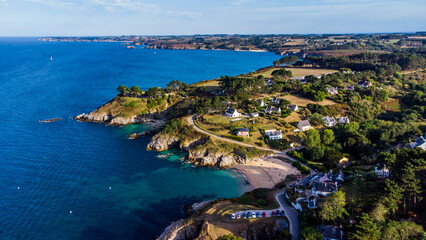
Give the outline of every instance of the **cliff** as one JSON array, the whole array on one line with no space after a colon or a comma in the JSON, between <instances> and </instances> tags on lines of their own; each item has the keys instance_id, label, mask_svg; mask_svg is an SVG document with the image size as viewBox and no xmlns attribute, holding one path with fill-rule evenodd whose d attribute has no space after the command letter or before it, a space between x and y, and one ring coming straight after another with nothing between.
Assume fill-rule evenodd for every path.
<instances>
[{"instance_id":1,"label":"cliff","mask_svg":"<svg viewBox=\"0 0 426 240\"><path fill-rule=\"evenodd\" d=\"M83 113L73 118L82 121L104 123L111 125L122 125L155 122L167 118L168 114L171 110L173 106L181 100L178 96L170 95L165 95L163 98L159 98L155 100L138 97L118 96L113 99L109 102L105 104L88 114Z\"/></svg>"},{"instance_id":2,"label":"cliff","mask_svg":"<svg viewBox=\"0 0 426 240\"><path fill-rule=\"evenodd\" d=\"M200 166L226 168L238 163L245 163L253 160L259 157L269 154L269 152L259 150L255 148L245 148L240 146L217 140L196 131L187 123L185 119L178 119L166 125L160 132L153 136L151 141L147 146L147 150L163 151L172 148L178 148L181 150L189 152L188 160L196 165Z\"/></svg>"}]
</instances>

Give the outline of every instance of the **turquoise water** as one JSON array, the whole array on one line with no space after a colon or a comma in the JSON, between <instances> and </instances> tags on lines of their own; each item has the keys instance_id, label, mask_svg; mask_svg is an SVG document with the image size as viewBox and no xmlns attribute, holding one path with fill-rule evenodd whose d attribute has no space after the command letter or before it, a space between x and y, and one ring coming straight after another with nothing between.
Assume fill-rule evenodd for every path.
<instances>
[{"instance_id":1,"label":"turquoise water","mask_svg":"<svg viewBox=\"0 0 426 240\"><path fill-rule=\"evenodd\" d=\"M169 159L157 158L158 153L145 150L149 137L133 140L126 139L128 134L141 131L147 126L110 127L101 124L76 122L72 117L83 112L90 112L116 95L115 89L120 84L131 86L137 85L144 89L155 86L165 86L170 80L177 79L189 83L218 77L222 75L235 75L254 70L269 64L280 57L270 53L258 53L215 51L186 51L135 49L126 49L118 43L79 43L39 42L34 39L0 38L0 212L0 239L145 239L150 239L159 234L170 222L184 217L182 206L207 199L238 196L248 189L243 179L235 172L193 168L179 160L183 153L176 152ZM61 117L62 121L39 124L38 120Z\"/></svg>"}]
</instances>

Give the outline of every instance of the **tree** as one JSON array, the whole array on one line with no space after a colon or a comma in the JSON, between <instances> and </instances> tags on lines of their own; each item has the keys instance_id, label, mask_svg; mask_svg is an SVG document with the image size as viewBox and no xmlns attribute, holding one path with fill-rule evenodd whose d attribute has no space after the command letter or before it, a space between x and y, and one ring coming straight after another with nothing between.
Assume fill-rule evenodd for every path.
<instances>
[{"instance_id":1,"label":"tree","mask_svg":"<svg viewBox=\"0 0 426 240\"><path fill-rule=\"evenodd\" d=\"M178 80L174 80L167 84L166 89L167 92L178 92L182 90L184 90L188 87L187 84L182 82Z\"/></svg>"},{"instance_id":2,"label":"tree","mask_svg":"<svg viewBox=\"0 0 426 240\"><path fill-rule=\"evenodd\" d=\"M384 228L382 239L387 240L403 240L417 238L417 237L421 237L424 233L423 227L420 225L415 224L414 222L400 221L390 221Z\"/></svg>"},{"instance_id":3,"label":"tree","mask_svg":"<svg viewBox=\"0 0 426 240\"><path fill-rule=\"evenodd\" d=\"M333 130L329 129L324 130L321 134L321 137L323 144L328 145L332 143L334 141L335 137Z\"/></svg>"},{"instance_id":4,"label":"tree","mask_svg":"<svg viewBox=\"0 0 426 240\"><path fill-rule=\"evenodd\" d=\"M323 240L324 238L324 237L317 229L310 227L305 227L300 233L300 239L303 240Z\"/></svg>"},{"instance_id":5,"label":"tree","mask_svg":"<svg viewBox=\"0 0 426 240\"><path fill-rule=\"evenodd\" d=\"M304 144L307 148L308 150L315 147L319 146L321 144L321 140L319 132L315 129L310 129L306 132L304 140Z\"/></svg>"},{"instance_id":6,"label":"tree","mask_svg":"<svg viewBox=\"0 0 426 240\"><path fill-rule=\"evenodd\" d=\"M132 86L134 87L130 87L132 88L130 89L132 93L141 94L142 92L142 90L137 86Z\"/></svg>"},{"instance_id":7,"label":"tree","mask_svg":"<svg viewBox=\"0 0 426 240\"><path fill-rule=\"evenodd\" d=\"M320 208L319 214L323 220L328 221L334 221L334 220L343 218L344 215L347 215L347 212L345 208L346 204L346 200L345 193L341 191L338 191L326 197L324 202L321 205L321 210Z\"/></svg>"},{"instance_id":8,"label":"tree","mask_svg":"<svg viewBox=\"0 0 426 240\"><path fill-rule=\"evenodd\" d=\"M367 213L362 213L360 220L356 226L356 230L354 234L352 235L351 239L356 240L363 240L367 239L372 240L376 240L380 239L381 235L380 229L376 224L373 219L373 218L369 217Z\"/></svg>"},{"instance_id":9,"label":"tree","mask_svg":"<svg viewBox=\"0 0 426 240\"><path fill-rule=\"evenodd\" d=\"M127 93L131 91L130 90L127 86L121 85L119 85L117 89L117 91L121 94L119 95L123 96Z\"/></svg>"},{"instance_id":10,"label":"tree","mask_svg":"<svg viewBox=\"0 0 426 240\"><path fill-rule=\"evenodd\" d=\"M275 70L270 74L273 76L280 76L284 78L288 77L292 77L292 72L288 70L285 70L284 68L280 68L282 69Z\"/></svg>"},{"instance_id":11,"label":"tree","mask_svg":"<svg viewBox=\"0 0 426 240\"><path fill-rule=\"evenodd\" d=\"M152 98L155 98L162 95L164 92L164 90L159 87L154 87L150 88L144 93L148 96Z\"/></svg>"},{"instance_id":12,"label":"tree","mask_svg":"<svg viewBox=\"0 0 426 240\"><path fill-rule=\"evenodd\" d=\"M385 222L386 220L386 218L389 212L389 209L382 204L383 203L378 203L374 209L370 212L370 216L377 222Z\"/></svg>"}]
</instances>

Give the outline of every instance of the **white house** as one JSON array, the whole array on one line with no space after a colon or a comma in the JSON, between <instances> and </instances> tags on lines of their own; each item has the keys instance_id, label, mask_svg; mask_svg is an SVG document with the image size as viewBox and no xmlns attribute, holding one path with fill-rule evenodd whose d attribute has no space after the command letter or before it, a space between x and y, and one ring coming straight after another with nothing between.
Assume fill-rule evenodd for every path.
<instances>
[{"instance_id":1,"label":"white house","mask_svg":"<svg viewBox=\"0 0 426 240\"><path fill-rule=\"evenodd\" d=\"M225 113L225 116L231 118L239 117L241 116L241 112L240 114L237 110L230 108L228 108Z\"/></svg>"},{"instance_id":2,"label":"white house","mask_svg":"<svg viewBox=\"0 0 426 240\"><path fill-rule=\"evenodd\" d=\"M378 177L382 178L385 177L389 177L389 175L390 171L384 163L382 167L380 167L380 164L376 164L375 168L375 172L378 176Z\"/></svg>"},{"instance_id":3,"label":"white house","mask_svg":"<svg viewBox=\"0 0 426 240\"><path fill-rule=\"evenodd\" d=\"M278 107L274 107L268 106L266 110L265 109L265 113L270 114L275 112L277 113L281 113L281 109Z\"/></svg>"},{"instance_id":4,"label":"white house","mask_svg":"<svg viewBox=\"0 0 426 240\"><path fill-rule=\"evenodd\" d=\"M288 108L290 110L294 111L298 111L298 105L288 105L287 109Z\"/></svg>"},{"instance_id":5,"label":"white house","mask_svg":"<svg viewBox=\"0 0 426 240\"><path fill-rule=\"evenodd\" d=\"M279 98L273 98L273 99L269 101L274 104L279 104L281 101L281 99Z\"/></svg>"},{"instance_id":6,"label":"white house","mask_svg":"<svg viewBox=\"0 0 426 240\"><path fill-rule=\"evenodd\" d=\"M336 226L327 225L325 226L319 226L316 228L320 231L324 238L324 240L342 240L343 238L343 233L340 227Z\"/></svg>"},{"instance_id":7,"label":"white house","mask_svg":"<svg viewBox=\"0 0 426 240\"><path fill-rule=\"evenodd\" d=\"M328 87L326 88L327 92L331 95L335 95L338 94L338 88L336 87Z\"/></svg>"},{"instance_id":8,"label":"white house","mask_svg":"<svg viewBox=\"0 0 426 240\"><path fill-rule=\"evenodd\" d=\"M273 84L273 80L269 78L267 78L266 77L265 82L268 86L272 86Z\"/></svg>"},{"instance_id":9,"label":"white house","mask_svg":"<svg viewBox=\"0 0 426 240\"><path fill-rule=\"evenodd\" d=\"M335 117L331 117L328 116L324 117L323 116L323 120L325 121L325 126L330 127L334 127L337 123L337 121L333 118Z\"/></svg>"},{"instance_id":10,"label":"white house","mask_svg":"<svg viewBox=\"0 0 426 240\"><path fill-rule=\"evenodd\" d=\"M350 123L350 121L348 117L347 116L339 118L338 122L342 124L346 124Z\"/></svg>"},{"instance_id":11,"label":"white house","mask_svg":"<svg viewBox=\"0 0 426 240\"><path fill-rule=\"evenodd\" d=\"M413 150L416 147L418 147L426 151L426 132L424 136L420 136L416 141L410 144L410 146Z\"/></svg>"},{"instance_id":12,"label":"white house","mask_svg":"<svg viewBox=\"0 0 426 240\"><path fill-rule=\"evenodd\" d=\"M265 106L265 104L263 100L261 99L257 99L256 101L259 105L261 107Z\"/></svg>"},{"instance_id":13,"label":"white house","mask_svg":"<svg viewBox=\"0 0 426 240\"><path fill-rule=\"evenodd\" d=\"M265 130L265 136L266 134L269 138L269 139L273 140L282 139L282 132L280 129L279 131L273 130Z\"/></svg>"},{"instance_id":14,"label":"white house","mask_svg":"<svg viewBox=\"0 0 426 240\"><path fill-rule=\"evenodd\" d=\"M311 127L311 126L308 120L303 120L299 122L297 126L301 131L306 131L310 129Z\"/></svg>"},{"instance_id":15,"label":"white house","mask_svg":"<svg viewBox=\"0 0 426 240\"><path fill-rule=\"evenodd\" d=\"M256 117L259 117L259 113L258 112L254 112L249 115L254 118Z\"/></svg>"}]
</instances>

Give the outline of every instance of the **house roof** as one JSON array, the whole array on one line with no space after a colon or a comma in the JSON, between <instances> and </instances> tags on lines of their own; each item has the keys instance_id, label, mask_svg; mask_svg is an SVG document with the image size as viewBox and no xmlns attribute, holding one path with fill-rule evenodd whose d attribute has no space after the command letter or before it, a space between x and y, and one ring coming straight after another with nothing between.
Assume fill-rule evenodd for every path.
<instances>
[{"instance_id":1,"label":"house roof","mask_svg":"<svg viewBox=\"0 0 426 240\"><path fill-rule=\"evenodd\" d=\"M293 110L293 111L297 108L299 107L296 105L288 105L288 109Z\"/></svg>"},{"instance_id":2,"label":"house roof","mask_svg":"<svg viewBox=\"0 0 426 240\"><path fill-rule=\"evenodd\" d=\"M237 132L249 132L249 129L247 128L241 128L237 129Z\"/></svg>"},{"instance_id":3,"label":"house roof","mask_svg":"<svg viewBox=\"0 0 426 240\"><path fill-rule=\"evenodd\" d=\"M231 108L228 108L226 111L226 113L233 114L235 111L236 113L236 110Z\"/></svg>"},{"instance_id":4,"label":"house roof","mask_svg":"<svg viewBox=\"0 0 426 240\"><path fill-rule=\"evenodd\" d=\"M282 131L280 130L278 131L275 130L271 131L265 131L265 134L271 137L272 136L280 136L282 135Z\"/></svg>"},{"instance_id":5,"label":"house roof","mask_svg":"<svg viewBox=\"0 0 426 240\"><path fill-rule=\"evenodd\" d=\"M328 225L329 226L319 226L317 227L319 231L323 234L324 238L329 239L342 239L342 231L340 228L340 227Z\"/></svg>"},{"instance_id":6,"label":"house roof","mask_svg":"<svg viewBox=\"0 0 426 240\"><path fill-rule=\"evenodd\" d=\"M314 184L313 190L321 192L329 192L329 193L337 191L337 188L335 184L334 183L326 182L319 182Z\"/></svg>"},{"instance_id":7,"label":"house roof","mask_svg":"<svg viewBox=\"0 0 426 240\"><path fill-rule=\"evenodd\" d=\"M308 120L303 120L299 122L298 126L301 127L305 127L310 126L310 124Z\"/></svg>"}]
</instances>

